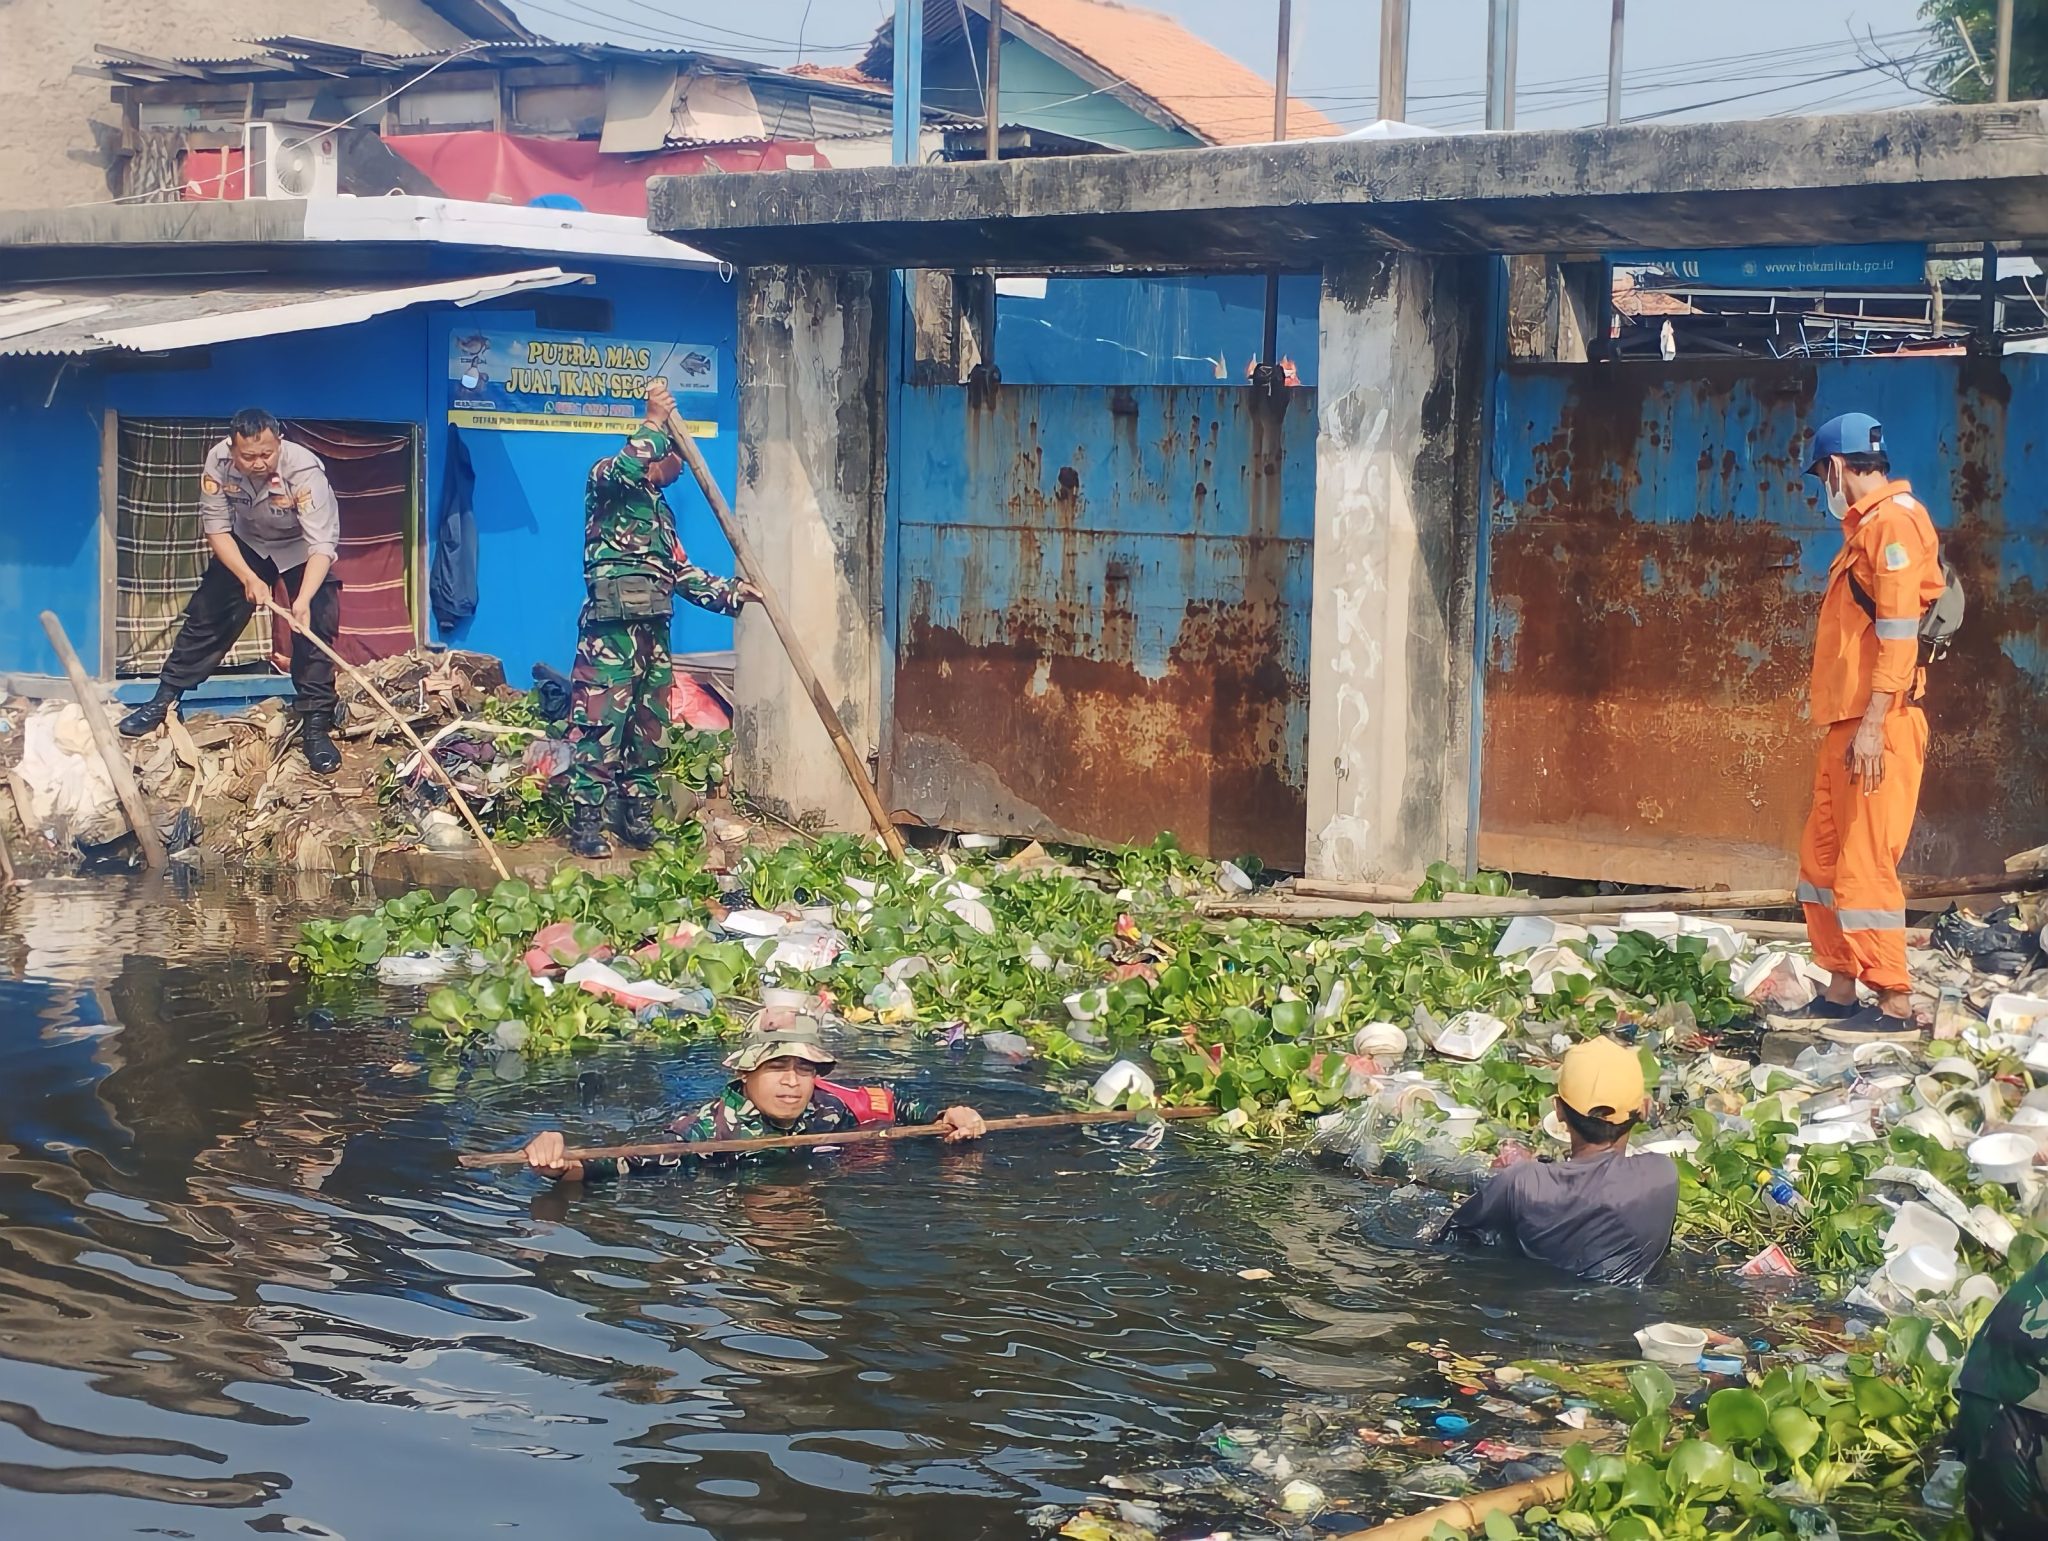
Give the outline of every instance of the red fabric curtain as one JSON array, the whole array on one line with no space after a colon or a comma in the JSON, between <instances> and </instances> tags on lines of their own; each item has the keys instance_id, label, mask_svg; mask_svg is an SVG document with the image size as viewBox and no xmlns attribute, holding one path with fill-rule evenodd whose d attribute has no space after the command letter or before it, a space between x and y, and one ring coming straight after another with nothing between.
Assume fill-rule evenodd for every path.
<instances>
[{"instance_id":1,"label":"red fabric curtain","mask_svg":"<svg viewBox=\"0 0 2048 1541\"><path fill-rule=\"evenodd\" d=\"M589 212L646 217L649 177L705 173L784 170L792 154L825 166L827 159L812 142L783 141L656 152L644 155L600 155L597 140L552 140L484 131L391 135L384 144L432 180L448 198L525 204L544 194L570 194Z\"/></svg>"},{"instance_id":2,"label":"red fabric curtain","mask_svg":"<svg viewBox=\"0 0 2048 1541\"><path fill-rule=\"evenodd\" d=\"M335 651L357 665L413 649L417 640L407 594L408 527L412 523L416 482L416 457L414 436L371 425L297 420L286 423L286 436L310 449L322 459L339 504L341 535L335 571L343 585L340 632ZM279 659L289 659L291 634L281 623L273 623L273 648Z\"/></svg>"}]
</instances>

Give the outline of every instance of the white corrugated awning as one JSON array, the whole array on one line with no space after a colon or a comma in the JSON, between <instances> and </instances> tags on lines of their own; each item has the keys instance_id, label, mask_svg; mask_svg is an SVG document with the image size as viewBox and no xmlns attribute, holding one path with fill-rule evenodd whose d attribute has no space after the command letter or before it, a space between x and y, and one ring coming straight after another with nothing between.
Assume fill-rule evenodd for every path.
<instances>
[{"instance_id":1,"label":"white corrugated awning","mask_svg":"<svg viewBox=\"0 0 2048 1541\"><path fill-rule=\"evenodd\" d=\"M383 314L425 304L467 305L523 291L592 282L592 275L548 267L414 285L335 284L329 281L253 277L249 280L144 279L41 285L0 296L0 354L82 355L111 350L157 353L353 324Z\"/></svg>"}]
</instances>

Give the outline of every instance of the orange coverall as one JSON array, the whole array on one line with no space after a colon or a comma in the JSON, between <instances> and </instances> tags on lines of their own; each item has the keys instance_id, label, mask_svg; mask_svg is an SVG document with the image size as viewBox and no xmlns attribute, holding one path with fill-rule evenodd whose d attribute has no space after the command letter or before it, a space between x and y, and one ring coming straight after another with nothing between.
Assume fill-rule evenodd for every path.
<instances>
[{"instance_id":1,"label":"orange coverall","mask_svg":"<svg viewBox=\"0 0 2048 1541\"><path fill-rule=\"evenodd\" d=\"M1917 633L1924 611L1943 590L1937 533L1905 480L1893 480L1877 493L1853 505L1844 522L1844 546L1832 565L1821 608L1810 688L1811 719L1825 728L1816 766L1813 801L1801 844L1799 890L1816 962L1836 973L1854 976L1881 993L1908 990L1904 897L1897 870L1915 818L1928 741L1926 718L1917 703L1924 690ZM1884 724L1884 777L1873 793L1852 777L1848 751L1874 690L1894 693ZM1852 575L1874 603L1874 619L1858 602L1849 582Z\"/></svg>"}]
</instances>

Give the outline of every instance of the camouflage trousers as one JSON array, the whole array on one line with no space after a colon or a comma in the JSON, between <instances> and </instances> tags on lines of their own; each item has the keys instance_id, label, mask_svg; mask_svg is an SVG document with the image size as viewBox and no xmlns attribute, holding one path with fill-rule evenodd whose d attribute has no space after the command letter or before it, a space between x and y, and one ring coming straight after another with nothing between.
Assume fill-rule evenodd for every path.
<instances>
[{"instance_id":1,"label":"camouflage trousers","mask_svg":"<svg viewBox=\"0 0 2048 1541\"><path fill-rule=\"evenodd\" d=\"M575 751L570 790L574 804L601 806L613 792L651 800L659 793L658 777L665 763L669 726L669 695L673 681L668 618L622 621L594 621L586 611L579 624L579 641L571 678L572 703L567 736Z\"/></svg>"}]
</instances>

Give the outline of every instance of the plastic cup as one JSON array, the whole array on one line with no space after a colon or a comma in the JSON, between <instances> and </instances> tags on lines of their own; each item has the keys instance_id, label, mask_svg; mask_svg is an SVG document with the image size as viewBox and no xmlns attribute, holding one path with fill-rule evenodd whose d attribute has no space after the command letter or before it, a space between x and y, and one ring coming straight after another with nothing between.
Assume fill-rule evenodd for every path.
<instances>
[{"instance_id":1,"label":"plastic cup","mask_svg":"<svg viewBox=\"0 0 2048 1541\"><path fill-rule=\"evenodd\" d=\"M1913 1248L1925 1246L1952 1255L1960 1244L1961 1234L1957 1226L1931 1207L1918 1201L1910 1200L1901 1204L1884 1237L1884 1249L1888 1257L1893 1257Z\"/></svg>"},{"instance_id":2,"label":"plastic cup","mask_svg":"<svg viewBox=\"0 0 2048 1541\"><path fill-rule=\"evenodd\" d=\"M2037 1148L2032 1138L2022 1133L2007 1132L1985 1135L1972 1142L1967 1153L1973 1169L1980 1179L2016 1186L2031 1174L2037 1154Z\"/></svg>"},{"instance_id":3,"label":"plastic cup","mask_svg":"<svg viewBox=\"0 0 2048 1541\"><path fill-rule=\"evenodd\" d=\"M1885 1272L1890 1282L1910 1296L1924 1293L1947 1294L1957 1283L1958 1269L1955 1253L1920 1245L1907 1248L1887 1265Z\"/></svg>"}]
</instances>

